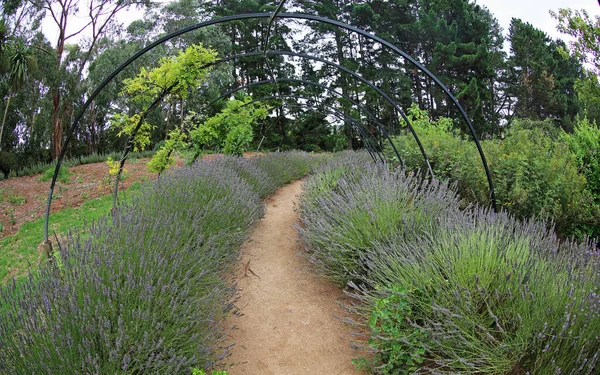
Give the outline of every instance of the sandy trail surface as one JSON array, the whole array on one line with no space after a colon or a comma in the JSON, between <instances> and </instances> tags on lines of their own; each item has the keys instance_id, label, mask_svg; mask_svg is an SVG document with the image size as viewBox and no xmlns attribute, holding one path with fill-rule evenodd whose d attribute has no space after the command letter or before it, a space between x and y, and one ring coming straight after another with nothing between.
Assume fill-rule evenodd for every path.
<instances>
[{"instance_id":1,"label":"sandy trail surface","mask_svg":"<svg viewBox=\"0 0 600 375\"><path fill-rule=\"evenodd\" d=\"M336 317L345 315L343 309L335 302L344 296L342 291L335 285L315 275L302 250L294 224L298 221L294 207L302 188L302 181L297 181L278 190L274 196L267 200L265 216L256 227L251 238L243 246L239 263L236 267L238 288L241 296L236 304L243 315L230 318L229 325L237 327L230 333L236 344L226 362L236 364L227 370L231 375L308 374L347 375L364 373L356 370L351 361L356 355L349 342L348 328Z\"/></svg>"}]
</instances>

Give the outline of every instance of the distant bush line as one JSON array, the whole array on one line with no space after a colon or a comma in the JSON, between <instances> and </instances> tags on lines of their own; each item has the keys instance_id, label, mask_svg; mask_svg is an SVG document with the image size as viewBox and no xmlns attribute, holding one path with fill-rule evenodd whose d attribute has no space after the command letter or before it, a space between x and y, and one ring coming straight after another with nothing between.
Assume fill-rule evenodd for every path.
<instances>
[{"instance_id":1,"label":"distant bush line","mask_svg":"<svg viewBox=\"0 0 600 375\"><path fill-rule=\"evenodd\" d=\"M600 128L585 119L579 119L572 134L567 134L550 121L517 120L504 134L493 139L483 139L481 143L493 176L497 206L521 219L535 218L553 223L558 234L564 238L574 236L583 240L587 237L600 237ZM460 195L466 202L487 205L491 203L488 184L481 160L472 139L453 129L452 120L443 117L434 121L429 118L427 113L413 106L409 111L409 116L429 157L436 178L449 180L456 183ZM392 138L407 169L427 171L426 164L413 138L407 135L401 135ZM399 162L390 146L384 150L389 159Z\"/></svg>"},{"instance_id":2,"label":"distant bush line","mask_svg":"<svg viewBox=\"0 0 600 375\"><path fill-rule=\"evenodd\" d=\"M120 160L123 152L113 152L108 154L101 154L93 153L89 155L63 160L61 167L68 168L76 166L107 161L109 157L115 160ZM28 176L45 173L48 170L56 166L55 161L50 163L39 163L17 170L12 170L6 175L0 170L0 180L18 177ZM129 160L140 158L145 158L152 157L156 151L149 150L151 151L131 152L127 155Z\"/></svg>"}]
</instances>

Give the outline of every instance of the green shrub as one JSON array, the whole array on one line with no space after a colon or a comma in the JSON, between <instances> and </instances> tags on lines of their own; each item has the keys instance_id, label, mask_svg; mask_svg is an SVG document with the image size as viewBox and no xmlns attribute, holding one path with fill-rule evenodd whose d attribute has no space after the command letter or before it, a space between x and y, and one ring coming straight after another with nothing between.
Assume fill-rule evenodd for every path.
<instances>
[{"instance_id":1,"label":"green shrub","mask_svg":"<svg viewBox=\"0 0 600 375\"><path fill-rule=\"evenodd\" d=\"M410 321L415 318L410 306L404 297L406 291L401 287L392 287L389 294L374 300L368 325L371 331L371 337L368 345L375 350L375 357L370 361L363 358L353 360L358 369L370 369L371 364L375 364L377 373L398 375L411 374L418 370L425 358L425 347L424 343L427 339L426 334L418 327L411 326Z\"/></svg>"},{"instance_id":2,"label":"green shrub","mask_svg":"<svg viewBox=\"0 0 600 375\"><path fill-rule=\"evenodd\" d=\"M517 120L507 132L504 139L482 140L481 144L493 177L497 206L506 210L520 218L534 217L555 222L558 233L565 237L575 235L581 238L600 235L600 212L598 204L594 204L593 195L594 184L588 182L584 173L579 172L577 160L592 160L595 155L590 140L596 136L592 127L581 126L575 141L567 142L569 137L549 121ZM409 117L427 153L436 177L456 182L459 193L467 202L491 205L489 185L480 157L472 140L452 131L449 119L430 120L425 112L413 106L409 112ZM394 142L409 170L419 169L426 170L427 166L414 140L408 134L394 137ZM389 160L394 160L394 153L388 145L384 151ZM581 156L577 157L570 151L579 148ZM588 162L587 166L593 169L593 162Z\"/></svg>"},{"instance_id":3,"label":"green shrub","mask_svg":"<svg viewBox=\"0 0 600 375\"><path fill-rule=\"evenodd\" d=\"M57 181L58 181L65 183L69 183L70 173L68 170L67 166L63 165L61 165L61 167L58 172ZM39 181L45 182L50 181L52 180L56 167L56 165L52 165L48 168L47 168L39 178Z\"/></svg>"},{"instance_id":4,"label":"green shrub","mask_svg":"<svg viewBox=\"0 0 600 375\"><path fill-rule=\"evenodd\" d=\"M567 144L550 136L539 128L528 129L520 128L518 122L508 133L505 140L500 142L490 141L483 141L484 150L488 156L493 175L498 207L503 207L520 218L535 217L554 221L559 233L570 235L574 232L573 223L585 223L586 218L590 218L593 202L584 176L578 172L577 166ZM467 176L476 174L473 163L464 165L464 170L470 167L471 173L462 173ZM473 178L466 181L473 182ZM483 195L483 191L478 194Z\"/></svg>"},{"instance_id":5,"label":"green shrub","mask_svg":"<svg viewBox=\"0 0 600 375\"><path fill-rule=\"evenodd\" d=\"M571 151L574 155L580 170L585 176L587 180L587 186L594 196L596 203L600 203L600 129L595 123L591 123L585 118L582 120L578 120L573 134L565 136Z\"/></svg>"}]
</instances>

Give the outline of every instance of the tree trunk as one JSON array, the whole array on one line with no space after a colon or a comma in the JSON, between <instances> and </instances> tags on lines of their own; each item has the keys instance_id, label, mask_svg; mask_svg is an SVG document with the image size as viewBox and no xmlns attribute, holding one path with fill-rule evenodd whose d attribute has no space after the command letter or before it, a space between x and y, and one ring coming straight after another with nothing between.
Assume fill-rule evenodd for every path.
<instances>
[{"instance_id":1,"label":"tree trunk","mask_svg":"<svg viewBox=\"0 0 600 375\"><path fill-rule=\"evenodd\" d=\"M9 94L4 112L1 126L0 127L0 151L2 148L2 137L8 110L12 96L12 92L11 94Z\"/></svg>"},{"instance_id":2,"label":"tree trunk","mask_svg":"<svg viewBox=\"0 0 600 375\"><path fill-rule=\"evenodd\" d=\"M167 112L165 130L165 136L164 140L166 141L168 139L169 127L170 120L173 108L173 103L172 96L169 100L169 102L167 105Z\"/></svg>"},{"instance_id":3,"label":"tree trunk","mask_svg":"<svg viewBox=\"0 0 600 375\"><path fill-rule=\"evenodd\" d=\"M184 121L184 107L185 105L183 97L180 101L180 128L183 129Z\"/></svg>"}]
</instances>

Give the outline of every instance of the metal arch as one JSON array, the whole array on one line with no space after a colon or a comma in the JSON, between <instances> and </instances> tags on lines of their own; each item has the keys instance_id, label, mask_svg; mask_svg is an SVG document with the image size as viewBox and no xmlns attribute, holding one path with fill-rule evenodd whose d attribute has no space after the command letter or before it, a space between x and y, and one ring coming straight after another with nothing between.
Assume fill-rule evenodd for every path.
<instances>
[{"instance_id":1,"label":"metal arch","mask_svg":"<svg viewBox=\"0 0 600 375\"><path fill-rule=\"evenodd\" d=\"M270 17L275 13L251 13L245 14L228 16L199 23L179 30L160 38L137 52L123 63L106 78L101 83L88 98L73 121L67 132L61 153L58 158L48 195L48 201L46 209L44 231L45 241L48 241L48 229L50 208L52 200L52 196L62 161L66 153L67 147L84 113L95 98L114 77L140 57L149 51L175 37L208 26L238 20ZM441 81L426 68L403 51L392 44L372 34L358 28L340 22L317 16L305 14L281 13L278 17L310 20L328 24L352 31L382 44L404 58L432 79L444 92L457 107L467 124L475 142L483 164L490 189L493 209L497 211L495 195L491 174L484 154L475 131L465 111L448 89Z\"/></svg>"},{"instance_id":2,"label":"metal arch","mask_svg":"<svg viewBox=\"0 0 600 375\"><path fill-rule=\"evenodd\" d=\"M373 34L353 26L337 21L317 16L303 14L283 13L278 16L284 18L289 18L313 20L319 22L325 23L355 32L361 35L378 42L383 45L389 48L397 54L404 58L432 79L443 91L446 95L455 105L459 110L466 122L470 131L479 153L487 177L493 209L497 212L495 193L492 176L482 148L475 130L465 110L446 86L431 72L424 66L418 62L408 54L392 44Z\"/></svg>"},{"instance_id":3,"label":"metal arch","mask_svg":"<svg viewBox=\"0 0 600 375\"><path fill-rule=\"evenodd\" d=\"M338 96L348 101L366 113L378 126L381 132L392 146L401 164L403 165L402 160L398 152L386 131L385 130L383 124L367 109L351 98L327 86L311 81L300 79L282 78L277 80L263 80L250 83L231 90L223 94L202 108L202 111L219 101L241 90L251 87L259 85L283 82L293 82L313 85L334 93Z\"/></svg>"},{"instance_id":4,"label":"metal arch","mask_svg":"<svg viewBox=\"0 0 600 375\"><path fill-rule=\"evenodd\" d=\"M346 120L356 125L356 130L360 132L363 140L369 142L367 149L372 149L379 157L379 158L383 164L385 161L378 150L376 146L377 142L372 133L368 132L365 132L362 126L360 126L360 122L356 119L351 117L343 112L332 106L327 105L326 108L332 111L334 113L327 113L320 111L317 113L326 114L330 114L336 116L337 118L345 121ZM287 95L271 96L266 96L261 98L255 99L247 104L262 100L288 98L310 100L315 100L312 98L303 96L295 95ZM287 106L298 108L302 108L307 107L296 104L285 103L286 107Z\"/></svg>"},{"instance_id":5,"label":"metal arch","mask_svg":"<svg viewBox=\"0 0 600 375\"><path fill-rule=\"evenodd\" d=\"M346 115L345 116L335 112L330 112L320 111L312 107L311 109L312 113L324 115L331 115L349 124L359 133L366 144L367 145L366 149L373 161L377 163L377 159L374 154L377 154L382 162L385 163L379 152L370 145L370 141L367 137L367 134L365 133L363 128L359 126L356 120ZM286 107L297 108L306 108L306 106L298 105L299 104L282 103L281 106L285 105ZM333 110L330 106L328 109Z\"/></svg>"},{"instance_id":6,"label":"metal arch","mask_svg":"<svg viewBox=\"0 0 600 375\"><path fill-rule=\"evenodd\" d=\"M373 83L355 72L332 61L315 56L301 53L286 51L269 51L249 52L225 57L207 65L210 66L221 63L246 57L261 56L267 55L299 57L318 61L327 64L345 72L357 79L376 91L379 95L389 102L400 115L407 125L416 142L425 161L429 172L432 178L435 178L435 176L428 157L422 144L410 121L400 106L388 95ZM394 151L398 157L401 164L403 164L393 141L388 136L388 140ZM383 128L383 125L379 121L380 127Z\"/></svg>"},{"instance_id":7,"label":"metal arch","mask_svg":"<svg viewBox=\"0 0 600 375\"><path fill-rule=\"evenodd\" d=\"M370 132L365 132L363 128L360 126L360 122L332 106L325 106L334 113L330 113L319 111L315 111L316 113L329 115L329 114L333 115L339 119L352 124L355 125L355 129L360 133L364 141L368 142L367 149L375 162L377 161L373 154L377 154L382 163L386 163L378 150L376 149L375 144L370 138L374 138ZM295 95L272 95L252 100L252 101L244 105L248 105L255 102L272 99L291 98L295 99L314 100L313 98ZM298 108L303 108L308 107L297 104L284 103L287 106Z\"/></svg>"}]
</instances>

